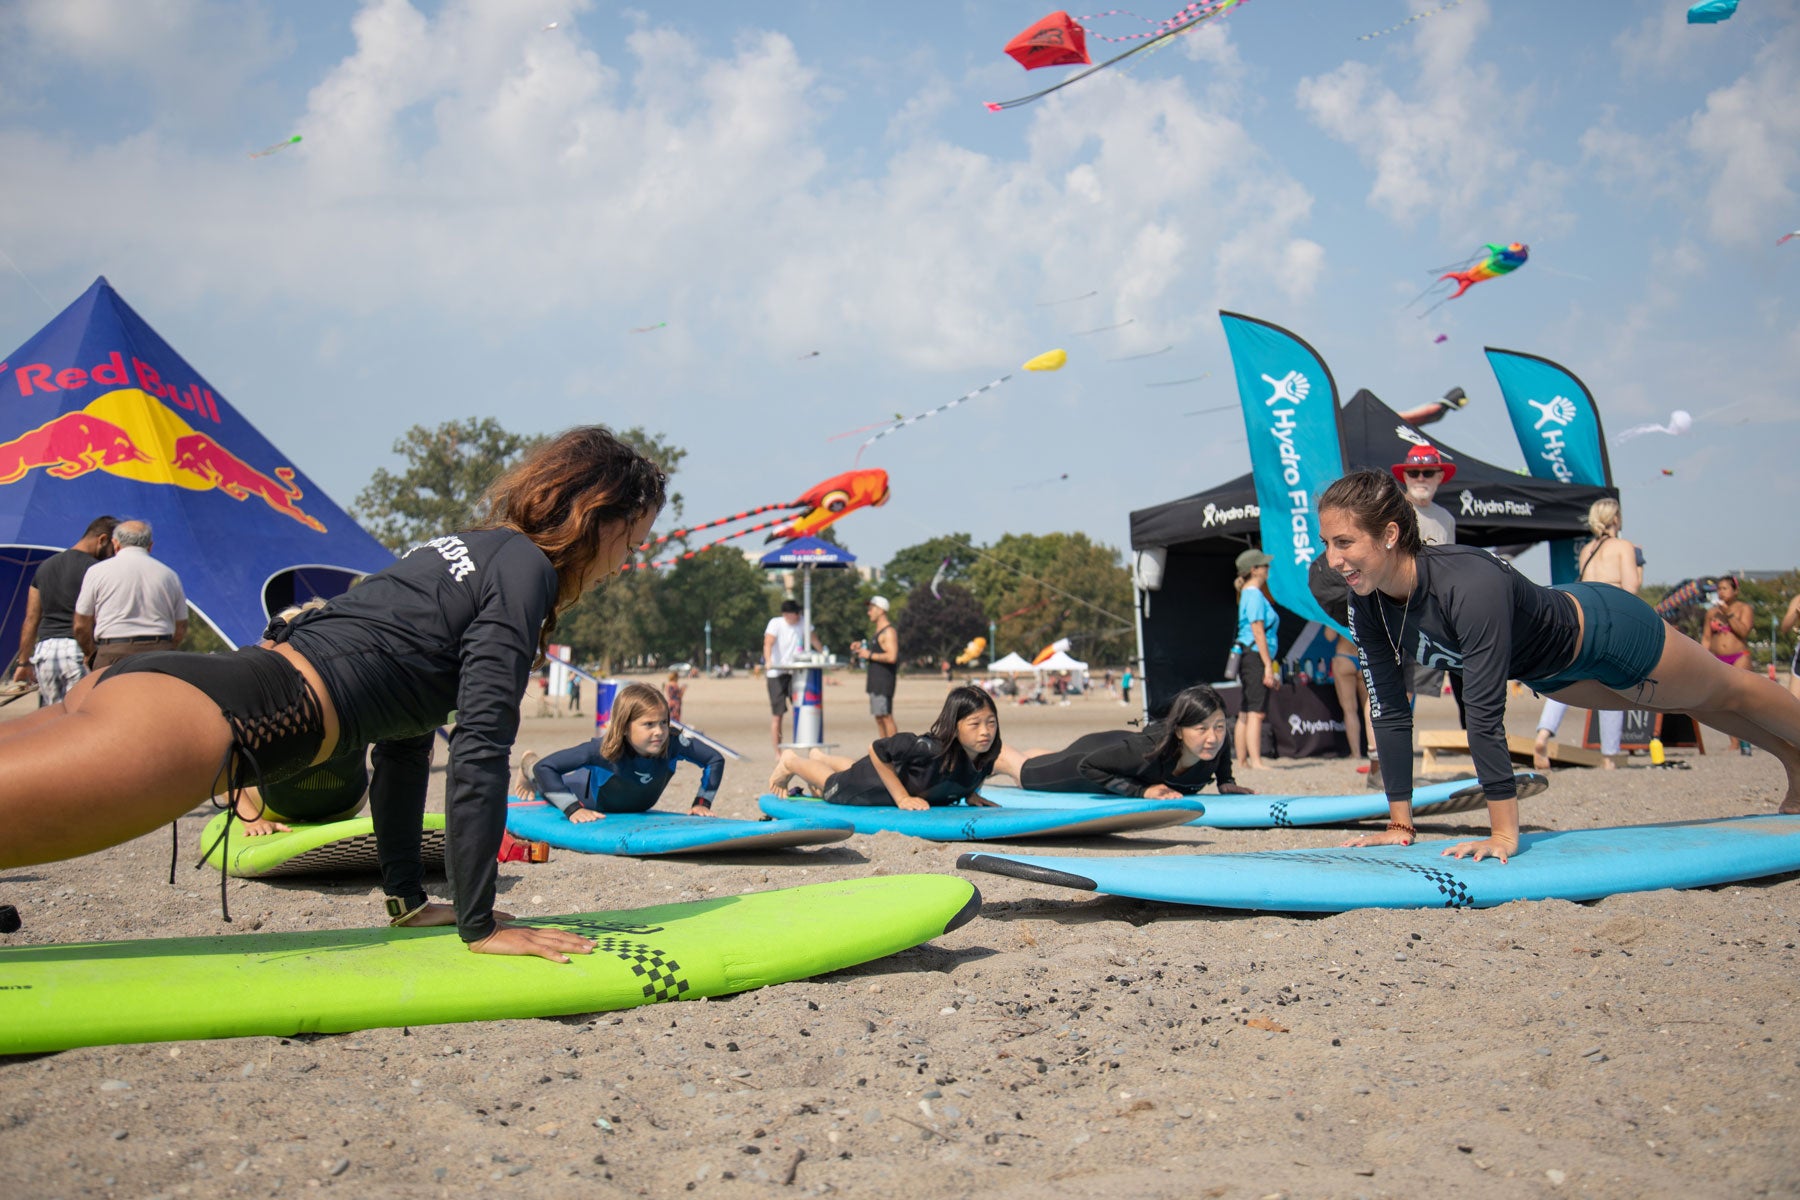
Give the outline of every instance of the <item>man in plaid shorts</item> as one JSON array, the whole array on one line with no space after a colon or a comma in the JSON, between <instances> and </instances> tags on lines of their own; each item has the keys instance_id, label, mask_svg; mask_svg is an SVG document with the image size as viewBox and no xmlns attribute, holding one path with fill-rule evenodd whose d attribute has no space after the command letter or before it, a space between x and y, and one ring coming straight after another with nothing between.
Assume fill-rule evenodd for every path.
<instances>
[{"instance_id":1,"label":"man in plaid shorts","mask_svg":"<svg viewBox=\"0 0 1800 1200\"><path fill-rule=\"evenodd\" d=\"M105 516L95 519L75 546L48 558L39 565L28 590L27 605L20 636L19 665L14 677L17 682L34 682L38 685L40 707L61 702L69 689L87 673L83 652L73 633L74 610L86 569L113 554L112 534L118 522L115 517Z\"/></svg>"}]
</instances>

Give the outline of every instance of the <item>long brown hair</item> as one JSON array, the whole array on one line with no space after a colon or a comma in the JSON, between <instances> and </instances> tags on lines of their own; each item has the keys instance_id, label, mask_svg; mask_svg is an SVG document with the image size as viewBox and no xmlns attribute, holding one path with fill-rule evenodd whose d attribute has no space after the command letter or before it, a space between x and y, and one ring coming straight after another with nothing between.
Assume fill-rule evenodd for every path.
<instances>
[{"instance_id":1,"label":"long brown hair","mask_svg":"<svg viewBox=\"0 0 1800 1200\"><path fill-rule=\"evenodd\" d=\"M545 626L545 637L555 627L556 615L578 600L583 582L608 533L660 510L666 499L666 476L654 462L603 427L595 425L572 428L536 449L496 480L483 496L474 529L512 528L526 535L544 552L557 572L559 584L556 604Z\"/></svg>"},{"instance_id":2,"label":"long brown hair","mask_svg":"<svg viewBox=\"0 0 1800 1200\"><path fill-rule=\"evenodd\" d=\"M1316 498L1316 510L1338 509L1344 511L1365 531L1379 542L1389 522L1397 525L1398 535L1395 548L1416 555L1423 547L1416 511L1391 474L1359 469L1333 482Z\"/></svg>"},{"instance_id":3,"label":"long brown hair","mask_svg":"<svg viewBox=\"0 0 1800 1200\"><path fill-rule=\"evenodd\" d=\"M629 683L619 690L614 700L607 726L601 740L601 756L611 762L618 762L635 753L629 741L629 728L638 719L648 714L667 715L668 707L664 697L653 688L641 683Z\"/></svg>"}]
</instances>

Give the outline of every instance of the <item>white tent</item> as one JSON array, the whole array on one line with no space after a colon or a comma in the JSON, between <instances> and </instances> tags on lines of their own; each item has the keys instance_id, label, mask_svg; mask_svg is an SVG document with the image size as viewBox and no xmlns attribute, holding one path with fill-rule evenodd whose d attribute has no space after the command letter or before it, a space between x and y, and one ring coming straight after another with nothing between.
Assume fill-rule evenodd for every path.
<instances>
[{"instance_id":1,"label":"white tent","mask_svg":"<svg viewBox=\"0 0 1800 1200\"><path fill-rule=\"evenodd\" d=\"M1001 659L990 662L987 670L998 673L1023 673L1035 670L1032 664L1014 651Z\"/></svg>"},{"instance_id":2,"label":"white tent","mask_svg":"<svg viewBox=\"0 0 1800 1200\"><path fill-rule=\"evenodd\" d=\"M1047 659L1029 668L1038 672L1086 672L1089 664L1073 659L1067 652L1059 650Z\"/></svg>"}]
</instances>

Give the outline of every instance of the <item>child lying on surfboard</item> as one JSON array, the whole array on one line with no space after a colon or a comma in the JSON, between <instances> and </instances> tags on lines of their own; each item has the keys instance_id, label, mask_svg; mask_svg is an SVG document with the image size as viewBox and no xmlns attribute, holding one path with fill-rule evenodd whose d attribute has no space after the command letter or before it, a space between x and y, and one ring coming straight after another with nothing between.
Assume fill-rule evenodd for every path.
<instances>
[{"instance_id":1,"label":"child lying on surfboard","mask_svg":"<svg viewBox=\"0 0 1800 1200\"><path fill-rule=\"evenodd\" d=\"M664 697L646 684L630 683L619 691L603 736L543 757L525 755L513 793L521 799L543 798L561 809L573 823L601 820L608 813L639 813L654 808L683 760L698 766L702 776L688 815L708 817L723 776L724 758L719 751L683 731L671 736L669 707Z\"/></svg>"},{"instance_id":2,"label":"child lying on surfboard","mask_svg":"<svg viewBox=\"0 0 1800 1200\"><path fill-rule=\"evenodd\" d=\"M1012 776L1023 789L1044 792L1105 794L1115 797L1174 799L1197 794L1216 781L1220 794L1250 794L1252 790L1235 784L1232 772L1232 739L1220 696L1205 684L1189 687L1176 695L1164 717L1139 731L1120 729L1084 735L1061 751L1004 749L996 761L995 772Z\"/></svg>"},{"instance_id":3,"label":"child lying on surfboard","mask_svg":"<svg viewBox=\"0 0 1800 1200\"><path fill-rule=\"evenodd\" d=\"M813 751L809 758L785 749L769 782L769 790L779 796L794 777L803 780L814 793L830 803L920 810L963 802L987 806L977 790L992 772L1002 749L997 712L991 695L971 685L953 688L930 731L922 736L903 732L872 742L868 755L854 761Z\"/></svg>"}]
</instances>

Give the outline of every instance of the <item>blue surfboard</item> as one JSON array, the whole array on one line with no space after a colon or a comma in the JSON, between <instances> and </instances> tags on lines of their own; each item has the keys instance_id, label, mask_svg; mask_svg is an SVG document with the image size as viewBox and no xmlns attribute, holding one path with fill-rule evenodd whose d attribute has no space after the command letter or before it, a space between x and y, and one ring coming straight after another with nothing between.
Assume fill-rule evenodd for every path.
<instances>
[{"instance_id":1,"label":"blue surfboard","mask_svg":"<svg viewBox=\"0 0 1800 1200\"><path fill-rule=\"evenodd\" d=\"M1220 828L1246 829L1324 825L1388 817L1386 795L1378 790L1338 795L1268 794L1203 796L1205 811L1192 825ZM1486 800L1479 785L1472 778L1415 788L1413 799L1414 816L1439 815L1482 808ZM994 787L983 791L984 797L1006 808L1074 809L1118 801L1122 798L1103 793L1090 794L1042 792L1019 788ZM1514 775L1520 799L1538 795L1549 786L1545 776L1523 771Z\"/></svg>"},{"instance_id":2,"label":"blue surfboard","mask_svg":"<svg viewBox=\"0 0 1800 1200\"><path fill-rule=\"evenodd\" d=\"M609 814L602 820L578 823L570 821L558 808L542 800L508 804L507 829L515 837L543 842L565 850L604 855L641 856L759 850L824 844L847 839L854 831L849 822L818 819L753 821L657 812Z\"/></svg>"},{"instance_id":3,"label":"blue surfboard","mask_svg":"<svg viewBox=\"0 0 1800 1200\"><path fill-rule=\"evenodd\" d=\"M758 802L765 814L780 819L815 817L851 823L858 833L896 832L935 841L986 841L1048 836L1090 836L1164 827L1186 823L1206 808L1198 799L1164 800L1126 800L1058 809L943 806L921 811L884 806L832 805L812 798L763 795Z\"/></svg>"},{"instance_id":4,"label":"blue surfboard","mask_svg":"<svg viewBox=\"0 0 1800 1200\"><path fill-rule=\"evenodd\" d=\"M958 867L1077 889L1148 900L1262 911L1339 912L1359 908L1483 908L1519 900L1561 899L1579 902L1624 892L1702 887L1800 871L1800 816L1760 815L1715 820L1524 834L1519 852L1507 862L1458 860L1441 855L1449 841L1434 840L1407 847L1344 848L1185 855L1057 857L963 854Z\"/></svg>"}]
</instances>

